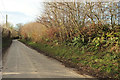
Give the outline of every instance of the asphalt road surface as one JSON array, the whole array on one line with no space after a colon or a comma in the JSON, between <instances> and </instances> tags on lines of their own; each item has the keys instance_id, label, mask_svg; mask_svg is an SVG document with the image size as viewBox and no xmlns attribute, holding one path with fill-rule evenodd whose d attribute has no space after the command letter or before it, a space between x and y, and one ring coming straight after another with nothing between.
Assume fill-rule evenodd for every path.
<instances>
[{"instance_id":1,"label":"asphalt road surface","mask_svg":"<svg viewBox=\"0 0 120 80\"><path fill-rule=\"evenodd\" d=\"M44 54L41 54L34 50L28 47L22 43L16 40L13 40L13 42L11 46L7 52L7 55L5 59L5 63L2 72L3 70L3 78L91 78L90 76L86 75L81 75L77 73L72 68L68 68L63 65L58 61L56 60L43 55Z\"/></svg>"}]
</instances>

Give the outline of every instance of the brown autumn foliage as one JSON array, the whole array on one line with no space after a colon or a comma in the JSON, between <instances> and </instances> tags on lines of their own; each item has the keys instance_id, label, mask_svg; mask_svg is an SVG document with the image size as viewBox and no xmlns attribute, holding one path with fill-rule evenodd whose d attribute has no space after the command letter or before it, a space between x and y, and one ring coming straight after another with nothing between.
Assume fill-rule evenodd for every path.
<instances>
[{"instance_id":1,"label":"brown autumn foliage","mask_svg":"<svg viewBox=\"0 0 120 80\"><path fill-rule=\"evenodd\" d=\"M20 33L22 36L22 38L25 38L30 39L35 42L40 41L41 40L43 35L45 35L46 27L40 23L35 22L31 22L31 23L26 24L20 28Z\"/></svg>"}]
</instances>

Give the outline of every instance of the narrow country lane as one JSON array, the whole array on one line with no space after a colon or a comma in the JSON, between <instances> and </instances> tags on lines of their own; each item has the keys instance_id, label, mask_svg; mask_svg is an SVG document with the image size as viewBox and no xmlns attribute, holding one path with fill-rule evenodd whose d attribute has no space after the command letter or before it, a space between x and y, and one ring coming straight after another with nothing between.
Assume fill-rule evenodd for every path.
<instances>
[{"instance_id":1,"label":"narrow country lane","mask_svg":"<svg viewBox=\"0 0 120 80\"><path fill-rule=\"evenodd\" d=\"M91 78L90 76L77 74L73 69L69 68L67 68L59 62L58 61L43 55L44 54L41 54L34 50L28 47L22 43L16 40L13 40L13 42L11 46L8 51L4 66L3 71L3 78Z\"/></svg>"}]
</instances>

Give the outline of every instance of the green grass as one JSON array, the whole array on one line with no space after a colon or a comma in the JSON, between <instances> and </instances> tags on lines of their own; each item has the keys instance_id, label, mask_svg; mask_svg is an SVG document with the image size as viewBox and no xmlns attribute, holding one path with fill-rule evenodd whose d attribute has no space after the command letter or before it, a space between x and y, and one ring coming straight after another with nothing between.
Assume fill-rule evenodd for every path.
<instances>
[{"instance_id":1,"label":"green grass","mask_svg":"<svg viewBox=\"0 0 120 80\"><path fill-rule=\"evenodd\" d=\"M57 56L63 58L67 60L71 60L74 63L80 63L84 65L84 66L88 66L94 69L95 70L99 70L101 72L108 74L108 75L113 77L114 78L118 78L120 76L119 73L120 75L119 70L120 72L119 67L118 61L119 59L118 54L112 54L108 52L96 52L98 51L94 52L89 52L83 51L82 52L80 48L66 46L64 45L54 46L47 44L43 43L45 44L41 43L34 43L30 41L20 40L23 42L35 48L39 49L44 52L50 54L54 55L52 56Z\"/></svg>"}]
</instances>

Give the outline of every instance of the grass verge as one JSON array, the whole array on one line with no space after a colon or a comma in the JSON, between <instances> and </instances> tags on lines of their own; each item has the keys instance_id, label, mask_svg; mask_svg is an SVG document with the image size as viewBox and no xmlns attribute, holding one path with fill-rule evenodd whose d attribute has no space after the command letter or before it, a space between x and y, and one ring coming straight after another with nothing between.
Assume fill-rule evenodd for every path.
<instances>
[{"instance_id":1,"label":"grass verge","mask_svg":"<svg viewBox=\"0 0 120 80\"><path fill-rule=\"evenodd\" d=\"M54 58L64 63L66 67L67 66L69 67L76 68L79 72L81 74L86 74L91 75L98 78L106 78L119 79L120 74L119 73L119 68L118 59L119 59L117 55L113 55L108 52L98 52L100 53L96 52L92 53L89 52L84 54L84 52L75 47L71 47L73 48L66 46L63 45L55 46L44 43L34 43L30 41L23 40L19 40L22 42L29 46L30 46L35 49L41 52L41 51L46 55Z\"/></svg>"}]
</instances>

